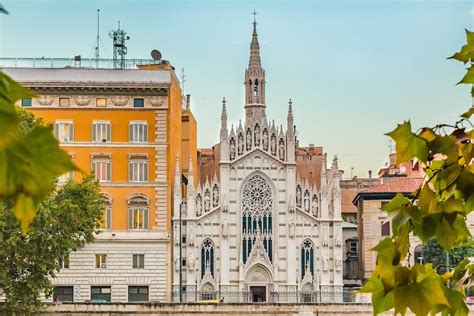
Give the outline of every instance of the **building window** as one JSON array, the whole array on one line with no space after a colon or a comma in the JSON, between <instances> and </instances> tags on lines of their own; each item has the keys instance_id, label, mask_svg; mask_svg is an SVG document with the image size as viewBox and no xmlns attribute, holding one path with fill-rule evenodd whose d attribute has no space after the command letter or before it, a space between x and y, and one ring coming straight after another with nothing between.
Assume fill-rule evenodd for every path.
<instances>
[{"instance_id":1,"label":"building window","mask_svg":"<svg viewBox=\"0 0 474 316\"><path fill-rule=\"evenodd\" d=\"M58 140L60 142L64 143L73 142L74 140L74 127L72 122L56 122L54 126L54 130L55 136Z\"/></svg>"},{"instance_id":2,"label":"building window","mask_svg":"<svg viewBox=\"0 0 474 316\"><path fill-rule=\"evenodd\" d=\"M137 269L143 269L144 267L144 261L145 255L143 254L133 254L132 257L132 268Z\"/></svg>"},{"instance_id":3,"label":"building window","mask_svg":"<svg viewBox=\"0 0 474 316\"><path fill-rule=\"evenodd\" d=\"M91 286L91 302L101 303L104 302L110 302L111 300L111 287L109 286Z\"/></svg>"},{"instance_id":4,"label":"building window","mask_svg":"<svg viewBox=\"0 0 474 316\"><path fill-rule=\"evenodd\" d=\"M63 302L73 302L73 286L55 286L53 292L53 301L58 302L56 301Z\"/></svg>"},{"instance_id":5,"label":"building window","mask_svg":"<svg viewBox=\"0 0 474 316\"><path fill-rule=\"evenodd\" d=\"M106 264L107 259L107 255L105 254L96 254L95 257L95 263L96 261L95 267L100 269L101 268L106 268L107 266L107 262Z\"/></svg>"},{"instance_id":6,"label":"building window","mask_svg":"<svg viewBox=\"0 0 474 316\"><path fill-rule=\"evenodd\" d=\"M148 141L148 127L146 122L130 122L129 129L129 140L130 142L139 143L143 143Z\"/></svg>"},{"instance_id":7,"label":"building window","mask_svg":"<svg viewBox=\"0 0 474 316\"><path fill-rule=\"evenodd\" d=\"M32 105L32 99L30 98L23 98L25 99L21 99L21 106L24 107L31 107Z\"/></svg>"},{"instance_id":8,"label":"building window","mask_svg":"<svg viewBox=\"0 0 474 316\"><path fill-rule=\"evenodd\" d=\"M68 98L59 98L59 106L62 107L69 107L70 105L70 99Z\"/></svg>"},{"instance_id":9,"label":"building window","mask_svg":"<svg viewBox=\"0 0 474 316\"><path fill-rule=\"evenodd\" d=\"M99 122L95 121L93 122L92 131L92 141L95 142L110 142L111 140L111 126L110 122L107 121L103 122L105 121Z\"/></svg>"},{"instance_id":10,"label":"building window","mask_svg":"<svg viewBox=\"0 0 474 316\"><path fill-rule=\"evenodd\" d=\"M101 182L107 182L111 181L111 162L110 157L100 157L94 156L92 162L92 171L94 172L96 179L100 181Z\"/></svg>"},{"instance_id":11,"label":"building window","mask_svg":"<svg viewBox=\"0 0 474 316\"><path fill-rule=\"evenodd\" d=\"M306 273L311 273L311 276L314 276L314 246L313 242L309 239L305 239L303 243L301 249L301 258L300 256L301 264L301 278L303 279Z\"/></svg>"},{"instance_id":12,"label":"building window","mask_svg":"<svg viewBox=\"0 0 474 316\"><path fill-rule=\"evenodd\" d=\"M146 158L144 157L132 157L132 158L129 162L129 181L132 182L147 182L148 180L148 161L142 158Z\"/></svg>"},{"instance_id":13,"label":"building window","mask_svg":"<svg viewBox=\"0 0 474 316\"><path fill-rule=\"evenodd\" d=\"M134 98L134 107L143 108L144 106L144 99L142 98Z\"/></svg>"},{"instance_id":14,"label":"building window","mask_svg":"<svg viewBox=\"0 0 474 316\"><path fill-rule=\"evenodd\" d=\"M107 105L107 99L105 98L96 98L96 107L106 107Z\"/></svg>"},{"instance_id":15,"label":"building window","mask_svg":"<svg viewBox=\"0 0 474 316\"><path fill-rule=\"evenodd\" d=\"M208 238L202 242L201 247L201 279L205 274L209 274L210 276L214 276L214 243Z\"/></svg>"},{"instance_id":16,"label":"building window","mask_svg":"<svg viewBox=\"0 0 474 316\"><path fill-rule=\"evenodd\" d=\"M149 291L148 286L129 286L128 288L128 292L129 302L145 302L149 300Z\"/></svg>"},{"instance_id":17,"label":"building window","mask_svg":"<svg viewBox=\"0 0 474 316\"><path fill-rule=\"evenodd\" d=\"M381 225L381 236L390 236L390 222L388 221L384 222L382 222Z\"/></svg>"},{"instance_id":18,"label":"building window","mask_svg":"<svg viewBox=\"0 0 474 316\"><path fill-rule=\"evenodd\" d=\"M128 221L128 228L132 230L148 229L148 200L141 196L137 196L130 199L128 203L129 208L128 213L129 220Z\"/></svg>"},{"instance_id":19,"label":"building window","mask_svg":"<svg viewBox=\"0 0 474 316\"><path fill-rule=\"evenodd\" d=\"M58 177L58 183L63 184L69 181L69 180L74 178L74 174L72 171L70 172L65 173Z\"/></svg>"},{"instance_id":20,"label":"building window","mask_svg":"<svg viewBox=\"0 0 474 316\"><path fill-rule=\"evenodd\" d=\"M351 240L349 243L349 251L351 255L357 256L357 248L358 248L357 244L357 240Z\"/></svg>"}]
</instances>

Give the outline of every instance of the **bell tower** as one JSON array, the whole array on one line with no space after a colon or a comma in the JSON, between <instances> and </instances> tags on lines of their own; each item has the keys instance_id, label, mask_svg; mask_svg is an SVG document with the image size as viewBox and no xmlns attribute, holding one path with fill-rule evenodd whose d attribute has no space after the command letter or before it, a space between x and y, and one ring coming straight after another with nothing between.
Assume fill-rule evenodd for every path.
<instances>
[{"instance_id":1,"label":"bell tower","mask_svg":"<svg viewBox=\"0 0 474 316\"><path fill-rule=\"evenodd\" d=\"M262 116L264 115L265 101L265 72L261 65L260 52L256 26L257 25L255 17L257 13L254 11L253 33L250 48L250 55L248 68L246 69L245 76L246 97L245 101L246 117L252 117L252 113L260 111Z\"/></svg>"}]
</instances>

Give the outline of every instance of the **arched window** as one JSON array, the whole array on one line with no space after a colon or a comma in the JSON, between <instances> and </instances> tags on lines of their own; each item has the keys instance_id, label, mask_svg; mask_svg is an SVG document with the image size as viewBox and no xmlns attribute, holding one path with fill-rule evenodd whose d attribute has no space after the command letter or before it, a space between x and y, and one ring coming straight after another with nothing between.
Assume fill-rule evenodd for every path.
<instances>
[{"instance_id":1,"label":"arched window","mask_svg":"<svg viewBox=\"0 0 474 316\"><path fill-rule=\"evenodd\" d=\"M104 204L104 209L102 219L100 223L100 228L103 229L107 230L111 229L112 211L112 199L108 194L104 193L103 192Z\"/></svg>"},{"instance_id":2,"label":"arched window","mask_svg":"<svg viewBox=\"0 0 474 316\"><path fill-rule=\"evenodd\" d=\"M307 239L303 241L301 248L301 254L300 258L301 262L301 278L303 279L306 272L307 271L311 272L311 275L314 276L314 246L313 242L309 239Z\"/></svg>"},{"instance_id":3,"label":"arched window","mask_svg":"<svg viewBox=\"0 0 474 316\"><path fill-rule=\"evenodd\" d=\"M207 271L208 274L209 272L211 276L214 276L214 244L211 239L207 238L202 242L201 247L201 279Z\"/></svg>"},{"instance_id":4,"label":"arched window","mask_svg":"<svg viewBox=\"0 0 474 316\"><path fill-rule=\"evenodd\" d=\"M420 243L420 245L417 245L414 250L414 262L416 263L423 264L424 262L424 260L422 254L423 247Z\"/></svg>"},{"instance_id":5,"label":"arched window","mask_svg":"<svg viewBox=\"0 0 474 316\"><path fill-rule=\"evenodd\" d=\"M273 198L270 186L266 180L261 175L254 175L245 185L242 192L242 248L243 262L246 263L257 237L260 236L264 247L270 260L272 260L272 220Z\"/></svg>"},{"instance_id":6,"label":"arched window","mask_svg":"<svg viewBox=\"0 0 474 316\"><path fill-rule=\"evenodd\" d=\"M259 82L258 84L258 79L255 79L253 87L253 95L256 96L257 96L258 92L258 88Z\"/></svg>"},{"instance_id":7,"label":"arched window","mask_svg":"<svg viewBox=\"0 0 474 316\"><path fill-rule=\"evenodd\" d=\"M149 201L147 197L142 195L135 195L128 199L128 228L131 230L139 230L148 229L149 215Z\"/></svg>"}]
</instances>

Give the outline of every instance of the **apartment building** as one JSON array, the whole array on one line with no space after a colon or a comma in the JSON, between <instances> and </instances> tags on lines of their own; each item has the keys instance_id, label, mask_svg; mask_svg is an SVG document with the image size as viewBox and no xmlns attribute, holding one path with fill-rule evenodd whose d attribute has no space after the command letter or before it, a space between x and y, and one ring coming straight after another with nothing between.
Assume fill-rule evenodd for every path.
<instances>
[{"instance_id":1,"label":"apartment building","mask_svg":"<svg viewBox=\"0 0 474 316\"><path fill-rule=\"evenodd\" d=\"M24 99L17 103L54 126L54 132L61 145L71 156L76 165L84 172L94 172L101 185L101 189L107 202L102 230L95 243L89 244L77 253L73 253L53 282L56 287L54 295L62 301L106 301L117 302L140 301L167 301L171 288L171 246L170 237L173 208L172 198L176 163L180 164L181 169L186 174L190 165L196 164L196 121L189 107L189 98L185 99L172 67L167 61L155 64L141 65L131 70L76 68L4 68L5 73L37 93L37 97L33 99ZM58 181L64 182L71 178L78 180L82 177L81 171L62 175Z\"/></svg>"}]
</instances>

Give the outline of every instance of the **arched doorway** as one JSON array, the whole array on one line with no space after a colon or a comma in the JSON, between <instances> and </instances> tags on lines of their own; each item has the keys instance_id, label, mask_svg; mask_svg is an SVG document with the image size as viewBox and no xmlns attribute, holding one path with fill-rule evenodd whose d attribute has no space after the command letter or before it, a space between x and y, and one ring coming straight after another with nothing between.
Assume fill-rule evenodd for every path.
<instances>
[{"instance_id":1,"label":"arched doorway","mask_svg":"<svg viewBox=\"0 0 474 316\"><path fill-rule=\"evenodd\" d=\"M267 302L269 299L269 294L271 290L272 278L270 270L262 264L256 264L250 267L245 277L245 282L247 290L249 294L249 300L252 302Z\"/></svg>"}]
</instances>

